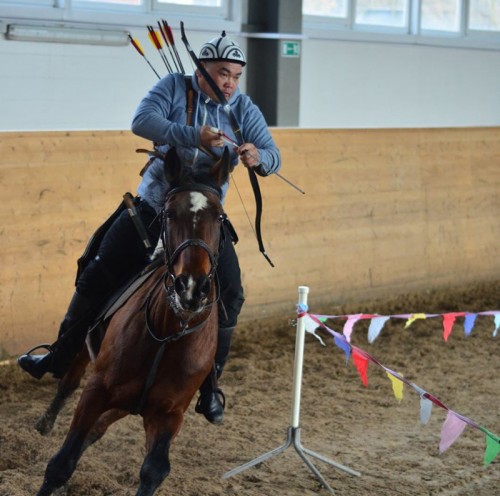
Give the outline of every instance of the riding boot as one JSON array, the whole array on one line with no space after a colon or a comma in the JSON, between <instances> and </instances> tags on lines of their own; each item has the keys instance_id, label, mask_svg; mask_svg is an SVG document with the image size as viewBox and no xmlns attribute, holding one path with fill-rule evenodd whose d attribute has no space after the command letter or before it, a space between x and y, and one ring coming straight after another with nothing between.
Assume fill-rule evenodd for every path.
<instances>
[{"instance_id":1,"label":"riding boot","mask_svg":"<svg viewBox=\"0 0 500 496\"><path fill-rule=\"evenodd\" d=\"M45 373L50 372L57 378L61 378L68 370L73 360L83 347L87 334L88 329L93 319L92 302L75 291L64 319L61 324L58 336L58 340L50 346L40 346L33 349L18 358L18 362L19 366L35 378L40 379ZM48 349L48 353L44 355L31 355L31 352L42 347Z\"/></svg>"},{"instance_id":2,"label":"riding boot","mask_svg":"<svg viewBox=\"0 0 500 496\"><path fill-rule=\"evenodd\" d=\"M215 359L215 365L212 369L210 374L206 377L200 389L200 396L194 410L198 413L202 413L208 421L216 425L222 423L225 405L225 396L221 389L219 389L217 381L221 375L227 360L230 349L234 327L230 328L220 328L218 332L218 341Z\"/></svg>"},{"instance_id":3,"label":"riding boot","mask_svg":"<svg viewBox=\"0 0 500 496\"><path fill-rule=\"evenodd\" d=\"M217 425L222 422L223 418L225 403L225 398L223 393L217 386L217 380L215 367L212 367L211 371L204 381L199 389L200 393L200 396L195 407L195 411L204 415L209 422Z\"/></svg>"}]
</instances>

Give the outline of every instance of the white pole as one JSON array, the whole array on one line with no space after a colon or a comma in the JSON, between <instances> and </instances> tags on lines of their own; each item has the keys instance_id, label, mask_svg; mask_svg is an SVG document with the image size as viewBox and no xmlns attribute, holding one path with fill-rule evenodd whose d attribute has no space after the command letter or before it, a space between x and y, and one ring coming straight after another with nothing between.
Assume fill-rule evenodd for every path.
<instances>
[{"instance_id":1,"label":"white pole","mask_svg":"<svg viewBox=\"0 0 500 496\"><path fill-rule=\"evenodd\" d=\"M285 443L278 447L261 455L254 459L225 473L222 477L225 479L237 474L251 467L258 465L266 460L283 452L292 445L300 457L320 482L323 487L329 492L333 494L333 490L318 470L306 456L306 454L320 460L348 473L355 476L360 476L360 473L342 465L302 446L300 440L300 425L299 427L302 378L303 360L305 340L305 326L304 317L299 317L297 323L294 369L293 390L293 396L291 416L291 424L288 428ZM298 286L299 296L298 301L299 305L307 308L307 296L310 289L306 286Z\"/></svg>"},{"instance_id":2,"label":"white pole","mask_svg":"<svg viewBox=\"0 0 500 496\"><path fill-rule=\"evenodd\" d=\"M305 337L305 325L303 317L297 318L297 325L295 351L293 388L293 394L291 420L291 428L298 428L300 424L300 409L301 395L302 377L303 361ZM307 306L307 296L310 288L306 286L299 286L298 290L299 296L298 302L300 306L304 305Z\"/></svg>"}]
</instances>

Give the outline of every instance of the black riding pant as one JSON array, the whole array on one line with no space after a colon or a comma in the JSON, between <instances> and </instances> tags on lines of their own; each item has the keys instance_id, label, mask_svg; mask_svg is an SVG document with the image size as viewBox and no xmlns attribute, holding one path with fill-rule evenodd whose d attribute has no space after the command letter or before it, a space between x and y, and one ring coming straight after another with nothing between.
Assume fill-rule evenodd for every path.
<instances>
[{"instance_id":1,"label":"black riding pant","mask_svg":"<svg viewBox=\"0 0 500 496\"><path fill-rule=\"evenodd\" d=\"M146 248L137 231L127 210L123 210L107 231L102 240L95 258L91 260L81 274L77 282L77 289L78 293L94 302L103 302L108 298L120 287L141 271L149 262L160 235L161 227L161 218L144 200L134 199L135 205L149 236L152 247ZM220 289L221 300L223 308L219 308L219 327L234 327L243 304L244 300L239 263L233 244L227 235L226 240L219 255L217 273Z\"/></svg>"},{"instance_id":2,"label":"black riding pant","mask_svg":"<svg viewBox=\"0 0 500 496\"><path fill-rule=\"evenodd\" d=\"M146 266L153 251L160 234L161 223L154 210L145 202L137 199L134 201L138 213L148 233L152 247L147 249L138 234L137 230L132 221L127 209L123 210L106 232L100 244L96 255L88 264L77 281L77 292L93 301L104 301L116 290Z\"/></svg>"},{"instance_id":3,"label":"black riding pant","mask_svg":"<svg viewBox=\"0 0 500 496\"><path fill-rule=\"evenodd\" d=\"M220 297L222 304L222 308L219 308L219 328L232 328L236 326L238 317L244 302L244 294L241 281L241 273L236 251L228 233L226 233L224 244L220 252L218 261L217 272L220 288Z\"/></svg>"}]
</instances>

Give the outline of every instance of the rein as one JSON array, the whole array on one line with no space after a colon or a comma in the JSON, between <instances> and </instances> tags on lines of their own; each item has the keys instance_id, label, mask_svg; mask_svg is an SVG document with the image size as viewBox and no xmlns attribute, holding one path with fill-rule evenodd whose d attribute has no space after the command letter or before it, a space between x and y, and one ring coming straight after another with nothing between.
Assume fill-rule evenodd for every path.
<instances>
[{"instance_id":1,"label":"rein","mask_svg":"<svg viewBox=\"0 0 500 496\"><path fill-rule=\"evenodd\" d=\"M163 338L159 337L155 332L151 324L150 315L150 306L153 293L155 289L162 281L164 290L167 295L168 301L173 299L172 290L173 286L168 286L166 280L170 275L168 271L158 280L149 293L143 305L145 313L145 319L147 330L151 338L155 341L164 344L176 341L183 337L193 333L201 329L209 318L211 312L208 312L205 318L197 324L192 327L189 327L190 318L186 321L180 320L180 324L181 330L173 334L168 335ZM218 302L220 297L220 290L218 286L216 286L216 296L214 300L207 303L204 310L211 308L214 304Z\"/></svg>"},{"instance_id":2,"label":"rein","mask_svg":"<svg viewBox=\"0 0 500 496\"><path fill-rule=\"evenodd\" d=\"M165 260L166 270L150 290L143 304L146 327L151 338L160 345L157 350L142 391L141 398L131 413L140 414L144 407L148 393L156 378L157 372L165 351L166 345L203 329L211 314L211 307L220 300L220 288L217 282L217 276L216 272L218 255L225 237L223 227L227 218L224 213L221 217L221 232L218 252L214 254L206 242L200 239L186 239L170 253L168 246L164 211L163 217L161 238L165 249ZM175 283L176 277L173 271L173 264L181 252L188 248L194 246L201 247L206 251L210 261L211 269L207 277L212 284L215 280L215 288L216 294L214 299L206 304L202 311L206 314L202 320L191 327L189 325L191 318L184 320L176 312L174 303L175 295ZM179 319L180 330L161 338L155 331L151 322L151 302L156 291L161 283L163 291L166 295L172 309ZM220 192L210 186L202 185L175 187L167 193L166 200L172 195L182 191L205 191L215 194L220 198ZM166 281L170 280L170 284Z\"/></svg>"},{"instance_id":3,"label":"rein","mask_svg":"<svg viewBox=\"0 0 500 496\"><path fill-rule=\"evenodd\" d=\"M222 107L229 120L232 129L236 139L236 144L241 145L244 141L239 124L230 106L221 90L217 86L212 78L198 58L191 47L187 39L184 28L184 24L181 20L180 24L181 30L181 38L191 58L202 75L207 82L214 93L218 102ZM262 205L262 198L256 173L253 168L247 168L250 182L253 190L256 203L256 210L255 227L256 235L259 247L259 250L271 266L274 267L274 265L267 254L263 243L261 229Z\"/></svg>"}]
</instances>

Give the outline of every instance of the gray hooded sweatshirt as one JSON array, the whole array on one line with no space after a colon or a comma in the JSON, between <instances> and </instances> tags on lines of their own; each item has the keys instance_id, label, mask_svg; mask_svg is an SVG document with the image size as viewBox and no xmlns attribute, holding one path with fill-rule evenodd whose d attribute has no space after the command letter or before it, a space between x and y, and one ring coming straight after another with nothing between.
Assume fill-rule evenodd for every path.
<instances>
[{"instance_id":1,"label":"gray hooded sweatshirt","mask_svg":"<svg viewBox=\"0 0 500 496\"><path fill-rule=\"evenodd\" d=\"M174 146L183 164L194 167L212 164L215 160L200 149L199 128L204 125L216 127L235 141L235 137L224 109L200 91L195 75L192 76L192 85L195 92L192 126L186 126L186 87L184 75L178 74L171 74L160 80L139 104L132 122L132 132L144 138L153 141L161 152L165 153L170 146ZM279 150L276 146L261 112L248 96L241 93L238 87L228 102L239 124L244 142L251 143L258 149L260 160L259 172L266 175L276 172L281 168L281 159ZM168 185L164 173L162 160L156 158L145 172L137 191L140 196L157 211L162 210ZM238 154L231 149L231 164L235 167L238 162ZM224 148L212 148L211 151L221 157ZM227 182L222 189L225 197L228 186Z\"/></svg>"}]
</instances>

